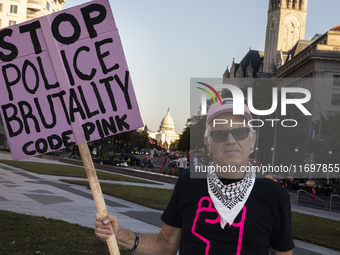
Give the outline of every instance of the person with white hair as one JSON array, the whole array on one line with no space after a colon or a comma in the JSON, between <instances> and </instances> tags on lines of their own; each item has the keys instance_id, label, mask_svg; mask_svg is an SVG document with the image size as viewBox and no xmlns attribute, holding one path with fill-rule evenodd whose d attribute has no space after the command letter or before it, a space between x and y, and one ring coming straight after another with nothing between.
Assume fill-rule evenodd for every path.
<instances>
[{"instance_id":1,"label":"person with white hair","mask_svg":"<svg viewBox=\"0 0 340 255\"><path fill-rule=\"evenodd\" d=\"M269 253L279 255L291 255L294 245L291 230L291 215L289 194L280 185L267 178L256 178L256 173L248 161L248 157L255 146L256 132L247 124L252 117L248 107L244 104L244 115L233 115L233 102L231 98L222 99L222 104L212 104L207 112L206 130L204 138L209 151L213 158L213 162L204 178L190 178L189 171L182 174L179 177L168 205L161 217L164 223L159 233L140 235L120 227L118 219L110 214L104 218L96 214L96 236L104 240L114 233L119 244L133 250L138 254L176 254L179 248L180 254L210 254L261 255ZM113 231L109 228L112 223Z\"/></svg>"}]
</instances>

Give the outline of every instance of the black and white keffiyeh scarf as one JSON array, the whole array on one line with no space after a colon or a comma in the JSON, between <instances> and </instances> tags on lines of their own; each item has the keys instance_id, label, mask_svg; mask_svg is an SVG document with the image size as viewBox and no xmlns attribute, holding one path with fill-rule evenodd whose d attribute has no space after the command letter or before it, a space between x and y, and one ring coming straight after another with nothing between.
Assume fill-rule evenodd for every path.
<instances>
[{"instance_id":1,"label":"black and white keffiyeh scarf","mask_svg":"<svg viewBox=\"0 0 340 255\"><path fill-rule=\"evenodd\" d=\"M208 189L209 194L214 204L215 208L219 214L221 221L221 227L223 230L226 224L232 225L232 224L239 213L242 209L249 196L254 185L255 181L256 174L250 163L248 163L249 169L242 180L227 185L223 184L215 172L212 172L208 167L208 173L207 177Z\"/></svg>"}]
</instances>

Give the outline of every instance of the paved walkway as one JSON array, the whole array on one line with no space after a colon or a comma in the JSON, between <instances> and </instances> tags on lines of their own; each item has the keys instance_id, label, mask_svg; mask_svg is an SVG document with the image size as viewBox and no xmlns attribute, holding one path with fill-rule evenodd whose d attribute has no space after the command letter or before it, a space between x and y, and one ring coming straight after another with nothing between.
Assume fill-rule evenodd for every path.
<instances>
[{"instance_id":1,"label":"paved walkway","mask_svg":"<svg viewBox=\"0 0 340 255\"><path fill-rule=\"evenodd\" d=\"M2 164L0 164L0 210L5 210L50 218L55 218L93 228L94 218L96 210L91 191L82 186L69 184L59 181L60 177L56 176L40 175L17 168ZM160 218L162 211L152 209L104 194L105 199L109 213L116 215L119 219L122 227L142 233L157 233L162 225ZM295 240L296 248L293 255L340 255L340 253L329 249ZM335 219L340 221L340 214L326 212L317 210L314 212L309 208L298 206L292 206L293 210L318 216ZM27 161L31 161L60 164L60 162L37 158L31 158ZM157 184L147 184L147 186L166 188L173 188L172 184L159 183ZM11 155L7 153L0 153L0 159L11 159ZM137 185L130 183L125 183L131 185Z\"/></svg>"}]
</instances>

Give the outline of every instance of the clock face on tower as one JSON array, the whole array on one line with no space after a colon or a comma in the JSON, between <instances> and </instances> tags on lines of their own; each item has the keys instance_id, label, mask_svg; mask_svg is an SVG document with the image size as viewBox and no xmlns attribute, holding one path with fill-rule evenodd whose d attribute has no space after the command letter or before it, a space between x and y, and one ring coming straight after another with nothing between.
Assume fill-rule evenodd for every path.
<instances>
[{"instance_id":1,"label":"clock face on tower","mask_svg":"<svg viewBox=\"0 0 340 255\"><path fill-rule=\"evenodd\" d=\"M298 27L298 23L296 19L290 19L287 25L287 28L291 30L296 30Z\"/></svg>"},{"instance_id":2,"label":"clock face on tower","mask_svg":"<svg viewBox=\"0 0 340 255\"><path fill-rule=\"evenodd\" d=\"M284 42L284 44L282 48L287 50L292 49L298 40L300 39L301 35L300 36L301 25L300 21L298 17L294 15L290 15L286 16L283 22L285 25L285 30L283 34L285 35Z\"/></svg>"}]
</instances>

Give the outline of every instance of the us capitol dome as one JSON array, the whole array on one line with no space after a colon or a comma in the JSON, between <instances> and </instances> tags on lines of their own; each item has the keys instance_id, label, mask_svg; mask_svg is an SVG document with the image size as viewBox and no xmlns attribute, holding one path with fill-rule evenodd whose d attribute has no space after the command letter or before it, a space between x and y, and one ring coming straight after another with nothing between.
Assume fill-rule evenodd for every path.
<instances>
[{"instance_id":1,"label":"us capitol dome","mask_svg":"<svg viewBox=\"0 0 340 255\"><path fill-rule=\"evenodd\" d=\"M172 144L175 140L179 139L179 135L175 133L175 127L173 119L170 115L170 111L168 107L168 110L166 116L162 119L158 132L155 132L147 130L145 131L148 131L150 137L156 139L159 143L161 140L162 144L164 144L165 140L170 147L171 142Z\"/></svg>"},{"instance_id":2,"label":"us capitol dome","mask_svg":"<svg viewBox=\"0 0 340 255\"><path fill-rule=\"evenodd\" d=\"M169 133L170 132L175 132L175 129L174 122L170 114L169 107L167 113L167 114L162 120L159 130L159 132Z\"/></svg>"}]
</instances>

